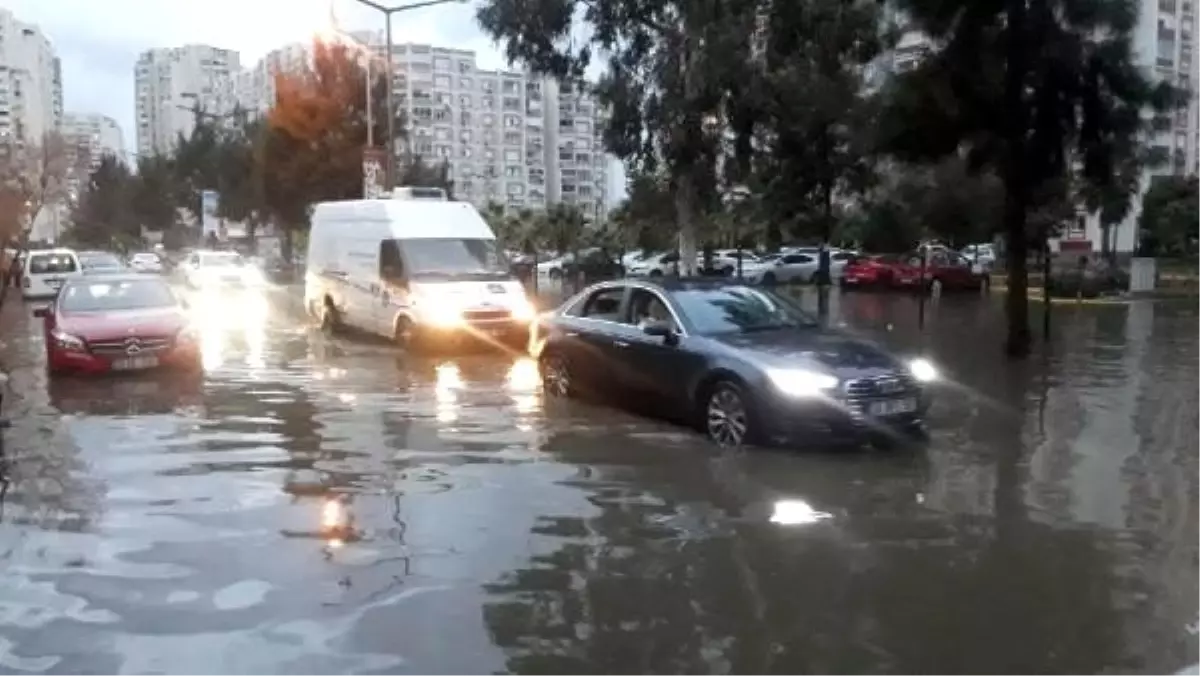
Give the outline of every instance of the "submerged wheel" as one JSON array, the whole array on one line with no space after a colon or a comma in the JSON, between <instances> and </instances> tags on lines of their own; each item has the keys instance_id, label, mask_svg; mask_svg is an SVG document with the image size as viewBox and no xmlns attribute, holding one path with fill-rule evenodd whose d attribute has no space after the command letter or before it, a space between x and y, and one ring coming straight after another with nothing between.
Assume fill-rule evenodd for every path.
<instances>
[{"instance_id":1,"label":"submerged wheel","mask_svg":"<svg viewBox=\"0 0 1200 676\"><path fill-rule=\"evenodd\" d=\"M541 373L544 392L552 396L563 398L572 396L574 389L574 383L565 357L553 353L543 358L541 364Z\"/></svg>"},{"instance_id":2,"label":"submerged wheel","mask_svg":"<svg viewBox=\"0 0 1200 676\"><path fill-rule=\"evenodd\" d=\"M327 335L335 335L340 329L340 318L337 310L329 299L326 299L322 307L320 318L320 328L323 333Z\"/></svg>"},{"instance_id":3,"label":"submerged wheel","mask_svg":"<svg viewBox=\"0 0 1200 676\"><path fill-rule=\"evenodd\" d=\"M709 390L704 409L704 429L710 439L720 447L738 447L752 441L757 431L754 427L751 405L743 389L732 381L725 380L717 383Z\"/></svg>"}]
</instances>

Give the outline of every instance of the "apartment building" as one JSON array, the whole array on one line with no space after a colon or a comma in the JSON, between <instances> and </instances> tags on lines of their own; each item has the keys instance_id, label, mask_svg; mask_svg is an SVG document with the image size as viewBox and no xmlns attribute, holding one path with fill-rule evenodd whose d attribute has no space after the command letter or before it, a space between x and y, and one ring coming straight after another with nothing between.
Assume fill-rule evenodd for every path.
<instances>
[{"instance_id":1,"label":"apartment building","mask_svg":"<svg viewBox=\"0 0 1200 676\"><path fill-rule=\"evenodd\" d=\"M36 25L21 22L9 10L0 8L0 138L7 136L20 136L23 140L37 142L47 134L57 132L62 122L63 98L60 62L51 42Z\"/></svg>"},{"instance_id":2,"label":"apartment building","mask_svg":"<svg viewBox=\"0 0 1200 676\"><path fill-rule=\"evenodd\" d=\"M118 123L112 118L98 113L64 113L61 133L68 156L67 165L71 171L67 177L67 189L69 195L76 196L81 193L81 185L100 164L105 155L111 156L122 162L128 162L122 131Z\"/></svg>"},{"instance_id":3,"label":"apartment building","mask_svg":"<svg viewBox=\"0 0 1200 676\"><path fill-rule=\"evenodd\" d=\"M540 209L559 201L577 204L591 218L599 222L606 214L607 159L598 140L598 108L585 93L561 92L553 80L520 71L493 71L478 68L475 52L416 44L393 45L394 93L398 110L404 114L406 128L396 150L402 159L416 155L431 163L448 162L457 197L483 207L491 201L512 209ZM234 76L236 99L245 107L265 113L274 100L274 75L298 70L310 61L311 47L297 44L271 52L255 66ZM386 69L383 41L376 32L345 33L347 43L362 47L373 68Z\"/></svg>"},{"instance_id":4,"label":"apartment building","mask_svg":"<svg viewBox=\"0 0 1200 676\"><path fill-rule=\"evenodd\" d=\"M142 53L135 64L135 92L137 153L141 155L169 152L180 134L189 135L194 127L193 109L198 106L208 113L219 116L229 113L235 106L234 77L241 69L239 53L206 45L186 45L178 48L153 49Z\"/></svg>"},{"instance_id":5,"label":"apartment building","mask_svg":"<svg viewBox=\"0 0 1200 676\"><path fill-rule=\"evenodd\" d=\"M1135 49L1143 67L1152 71L1156 78L1173 84L1189 93L1189 104L1170 114L1159 116L1153 120L1150 143L1166 161L1150 170L1151 175L1175 174L1188 175L1197 173L1197 148L1200 131L1200 83L1196 74L1200 66L1200 54L1197 50L1196 40L1200 25L1198 21L1197 0L1142 0L1140 18L1134 37Z\"/></svg>"}]
</instances>

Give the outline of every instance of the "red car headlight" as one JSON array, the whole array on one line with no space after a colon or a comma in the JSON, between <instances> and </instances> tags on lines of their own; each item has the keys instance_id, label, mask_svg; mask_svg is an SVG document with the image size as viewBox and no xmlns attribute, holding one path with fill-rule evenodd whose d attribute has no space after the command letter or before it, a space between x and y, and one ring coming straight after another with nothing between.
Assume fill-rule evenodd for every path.
<instances>
[{"instance_id":1,"label":"red car headlight","mask_svg":"<svg viewBox=\"0 0 1200 676\"><path fill-rule=\"evenodd\" d=\"M57 347L61 349L82 352L87 350L84 341L80 338L55 328L51 333L51 337Z\"/></svg>"}]
</instances>

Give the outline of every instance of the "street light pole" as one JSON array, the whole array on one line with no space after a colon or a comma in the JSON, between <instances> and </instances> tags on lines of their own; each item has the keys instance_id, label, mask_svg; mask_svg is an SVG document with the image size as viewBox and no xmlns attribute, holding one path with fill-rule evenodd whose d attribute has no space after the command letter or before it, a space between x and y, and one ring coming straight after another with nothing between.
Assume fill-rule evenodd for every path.
<instances>
[{"instance_id":1,"label":"street light pole","mask_svg":"<svg viewBox=\"0 0 1200 676\"><path fill-rule=\"evenodd\" d=\"M394 188L396 179L396 152L395 111L393 51L392 15L403 12L442 4L467 2L464 0L428 0L392 7L370 0L354 0L360 4L375 10L384 15L386 52L387 102L385 109L387 113L387 150L388 156L387 169L389 188Z\"/></svg>"}]
</instances>

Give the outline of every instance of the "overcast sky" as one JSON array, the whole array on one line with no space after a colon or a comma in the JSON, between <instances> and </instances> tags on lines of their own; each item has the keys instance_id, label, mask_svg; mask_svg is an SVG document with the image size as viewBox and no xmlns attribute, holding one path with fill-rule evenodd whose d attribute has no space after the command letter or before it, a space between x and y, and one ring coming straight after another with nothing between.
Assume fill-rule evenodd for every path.
<instances>
[{"instance_id":1,"label":"overcast sky","mask_svg":"<svg viewBox=\"0 0 1200 676\"><path fill-rule=\"evenodd\" d=\"M121 124L127 149L135 147L133 70L138 54L147 49L201 43L239 51L243 66L252 65L268 51L288 43L311 40L315 34L330 25L330 0L0 0L19 20L37 24L53 43L62 62L65 105L67 112L98 112L111 116ZM479 66L488 69L507 67L497 47L480 31L474 18L474 2L431 7L393 16L393 30L395 42L416 42L476 51ZM383 16L350 0L333 0L333 12L342 30L383 29ZM392 0L381 3L396 5L404 3Z\"/></svg>"}]
</instances>

